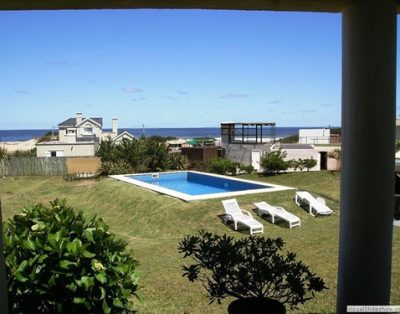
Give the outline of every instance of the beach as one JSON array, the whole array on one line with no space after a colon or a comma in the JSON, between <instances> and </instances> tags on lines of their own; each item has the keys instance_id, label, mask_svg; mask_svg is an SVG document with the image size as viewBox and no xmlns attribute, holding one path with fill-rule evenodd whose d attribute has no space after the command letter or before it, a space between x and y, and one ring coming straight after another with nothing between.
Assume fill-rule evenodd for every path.
<instances>
[{"instance_id":1,"label":"beach","mask_svg":"<svg viewBox=\"0 0 400 314\"><path fill-rule=\"evenodd\" d=\"M31 140L22 141L4 142L0 142L0 147L4 148L8 151L7 152L23 151L27 151L32 149L35 148L35 144L36 144L38 140L36 139L29 139Z\"/></svg>"}]
</instances>

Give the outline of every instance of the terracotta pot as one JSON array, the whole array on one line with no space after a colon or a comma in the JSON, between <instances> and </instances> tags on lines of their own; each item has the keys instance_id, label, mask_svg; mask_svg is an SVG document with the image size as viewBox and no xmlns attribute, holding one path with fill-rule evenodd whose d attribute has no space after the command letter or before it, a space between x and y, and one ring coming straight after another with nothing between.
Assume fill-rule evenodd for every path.
<instances>
[{"instance_id":1,"label":"terracotta pot","mask_svg":"<svg viewBox=\"0 0 400 314\"><path fill-rule=\"evenodd\" d=\"M285 314L286 310L283 304L278 301L270 299L264 298L245 298L241 299L237 299L230 303L228 307L228 313L231 314Z\"/></svg>"}]
</instances>

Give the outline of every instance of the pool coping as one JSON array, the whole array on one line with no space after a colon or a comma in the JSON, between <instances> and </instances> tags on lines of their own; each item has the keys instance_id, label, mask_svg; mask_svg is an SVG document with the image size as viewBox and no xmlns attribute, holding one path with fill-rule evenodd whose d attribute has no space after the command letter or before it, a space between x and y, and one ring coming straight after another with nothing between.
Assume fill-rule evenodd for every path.
<instances>
[{"instance_id":1,"label":"pool coping","mask_svg":"<svg viewBox=\"0 0 400 314\"><path fill-rule=\"evenodd\" d=\"M209 173L190 170L184 170L180 171L151 172L147 173L136 173L120 175L110 175L109 177L121 181L139 186L159 193L164 194L178 198L187 202L210 199L219 198L224 198L237 196L280 191L295 189L295 188L279 185L244 179L235 178L233 177ZM183 172L188 172L195 173L217 177L221 178L225 178L231 180L255 184L266 186L266 188L255 189L249 190L229 192L214 193L198 195L191 195L173 190L130 178L127 178L127 176L136 175L153 175L165 173L181 173Z\"/></svg>"}]
</instances>

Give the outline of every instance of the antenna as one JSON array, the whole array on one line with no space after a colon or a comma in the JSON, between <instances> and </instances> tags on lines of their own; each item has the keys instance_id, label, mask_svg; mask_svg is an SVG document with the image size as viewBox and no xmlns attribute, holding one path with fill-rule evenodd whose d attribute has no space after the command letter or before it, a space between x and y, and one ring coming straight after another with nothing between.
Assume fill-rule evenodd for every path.
<instances>
[{"instance_id":1,"label":"antenna","mask_svg":"<svg viewBox=\"0 0 400 314\"><path fill-rule=\"evenodd\" d=\"M143 123L142 125L142 132L141 137L145 137L145 130L144 132L145 127Z\"/></svg>"}]
</instances>

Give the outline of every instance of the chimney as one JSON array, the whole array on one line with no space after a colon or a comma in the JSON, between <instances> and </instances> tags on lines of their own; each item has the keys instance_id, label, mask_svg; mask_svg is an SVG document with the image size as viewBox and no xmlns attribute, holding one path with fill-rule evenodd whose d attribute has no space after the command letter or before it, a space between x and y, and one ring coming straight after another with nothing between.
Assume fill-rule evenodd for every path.
<instances>
[{"instance_id":1,"label":"chimney","mask_svg":"<svg viewBox=\"0 0 400 314\"><path fill-rule=\"evenodd\" d=\"M112 133L117 134L118 132L118 119L116 118L112 118Z\"/></svg>"},{"instance_id":2,"label":"chimney","mask_svg":"<svg viewBox=\"0 0 400 314\"><path fill-rule=\"evenodd\" d=\"M76 124L77 124L81 123L83 119L82 114L81 112L77 112L76 115Z\"/></svg>"}]
</instances>

